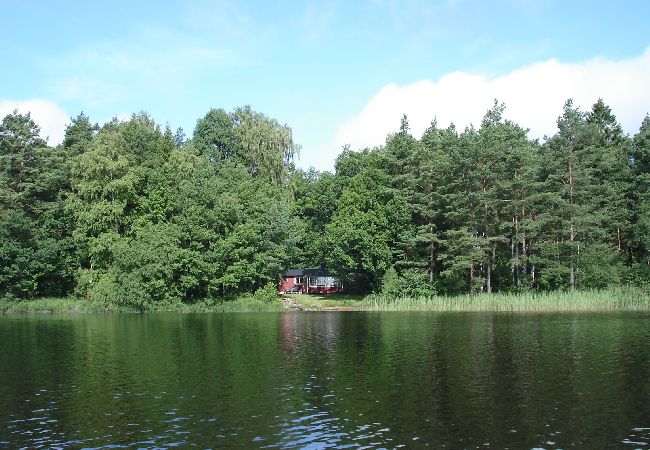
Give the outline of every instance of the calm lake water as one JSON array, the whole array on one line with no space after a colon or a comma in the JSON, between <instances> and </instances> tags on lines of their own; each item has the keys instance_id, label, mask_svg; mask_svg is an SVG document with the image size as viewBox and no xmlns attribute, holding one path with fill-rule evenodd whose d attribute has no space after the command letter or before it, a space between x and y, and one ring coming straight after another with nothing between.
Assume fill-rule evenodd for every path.
<instances>
[{"instance_id":1,"label":"calm lake water","mask_svg":"<svg viewBox=\"0 0 650 450\"><path fill-rule=\"evenodd\" d=\"M650 313L545 314L459 313L329 313L86 315L0 316L0 448L117 448L121 447L274 448L540 448L642 448L650 446Z\"/></svg>"}]
</instances>

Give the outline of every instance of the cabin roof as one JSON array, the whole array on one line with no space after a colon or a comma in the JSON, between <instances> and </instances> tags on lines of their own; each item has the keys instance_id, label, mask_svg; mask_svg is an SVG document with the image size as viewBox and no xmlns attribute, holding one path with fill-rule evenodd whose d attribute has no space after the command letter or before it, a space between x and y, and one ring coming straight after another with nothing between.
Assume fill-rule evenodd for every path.
<instances>
[{"instance_id":1,"label":"cabin roof","mask_svg":"<svg viewBox=\"0 0 650 450\"><path fill-rule=\"evenodd\" d=\"M291 277L312 276L330 276L328 269L291 269L282 274L283 277Z\"/></svg>"}]
</instances>

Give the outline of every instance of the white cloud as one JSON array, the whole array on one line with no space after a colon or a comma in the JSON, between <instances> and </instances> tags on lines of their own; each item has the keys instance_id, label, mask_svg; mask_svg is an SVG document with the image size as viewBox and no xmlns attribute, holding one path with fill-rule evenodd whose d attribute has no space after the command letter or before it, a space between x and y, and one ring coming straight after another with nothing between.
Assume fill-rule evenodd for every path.
<instances>
[{"instance_id":1,"label":"white cloud","mask_svg":"<svg viewBox=\"0 0 650 450\"><path fill-rule=\"evenodd\" d=\"M645 114L650 111L650 90L647 86L650 75L650 47L637 57L617 61L598 58L576 63L565 63L553 59L528 65L501 76L494 78L459 71L447 74L435 81L425 80L402 86L391 83L381 88L360 113L340 126L330 146L332 158L345 143L355 149L384 144L387 133L398 131L401 114L407 113L413 135L419 138L435 116L440 127L445 127L452 121L460 130L471 123L479 127L484 114L492 105L495 98L506 104L505 117L530 130L529 137L538 138L555 133L557 119L567 98L574 98L574 104L587 111L601 97L611 108L626 132L636 133Z\"/></svg>"},{"instance_id":2,"label":"white cloud","mask_svg":"<svg viewBox=\"0 0 650 450\"><path fill-rule=\"evenodd\" d=\"M66 124L70 123L70 118L67 112L55 103L51 101L42 99L14 100L0 99L0 118L4 118L6 115L10 114L16 109L23 114L30 112L32 120L42 129L40 134L42 138L49 138L48 143L54 145L61 143L64 137Z\"/></svg>"}]
</instances>

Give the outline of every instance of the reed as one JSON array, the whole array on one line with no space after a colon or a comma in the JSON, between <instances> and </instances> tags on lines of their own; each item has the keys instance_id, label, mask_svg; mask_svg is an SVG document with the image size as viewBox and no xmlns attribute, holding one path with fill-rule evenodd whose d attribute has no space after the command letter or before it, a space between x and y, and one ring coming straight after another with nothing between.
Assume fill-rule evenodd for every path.
<instances>
[{"instance_id":1,"label":"reed","mask_svg":"<svg viewBox=\"0 0 650 450\"><path fill-rule=\"evenodd\" d=\"M528 311L532 312L559 311L611 311L615 310L638 311L650 311L650 292L635 288L611 288L603 290L588 290L568 292L539 292L480 294L475 295L420 297L370 295L360 300L355 298L307 299L302 296L294 296L307 309L332 309L370 311ZM40 298L31 300L0 300L0 313L10 314L49 313L62 313L141 312L134 308L126 306L110 306L98 305L83 299L67 298ZM209 299L190 304L178 303L157 305L148 311L189 313L200 312L262 312L281 311L285 309L280 301L264 301L250 295L227 301L220 301Z\"/></svg>"},{"instance_id":2,"label":"reed","mask_svg":"<svg viewBox=\"0 0 650 450\"><path fill-rule=\"evenodd\" d=\"M30 300L0 300L0 313L11 314L48 313L55 313L68 312L83 313L102 312L107 310L87 301L73 298L38 298Z\"/></svg>"},{"instance_id":3,"label":"reed","mask_svg":"<svg viewBox=\"0 0 650 450\"><path fill-rule=\"evenodd\" d=\"M632 288L612 288L603 290L590 290L567 292L558 291L554 292L538 292L481 294L447 297L443 296L427 297L387 297L379 295L370 295L359 303L359 308L363 310L380 311L540 311L608 311L617 310L640 311L650 311L650 292Z\"/></svg>"},{"instance_id":4,"label":"reed","mask_svg":"<svg viewBox=\"0 0 650 450\"><path fill-rule=\"evenodd\" d=\"M283 304L279 300L271 302L259 300L251 296L244 296L228 301L204 300L190 304L179 303L159 304L149 309L142 311L134 307L122 305L100 305L84 299L68 298L42 298L27 300L0 300L0 314L37 314L60 313L108 313L112 312L127 313L152 312L175 312L182 313L215 312L267 312L284 310Z\"/></svg>"},{"instance_id":5,"label":"reed","mask_svg":"<svg viewBox=\"0 0 650 450\"><path fill-rule=\"evenodd\" d=\"M174 304L167 308L159 308L155 311L163 311L189 313L212 312L267 312L284 311L284 306L279 300L270 302L257 299L252 296L243 296L232 300L224 301L205 300L190 304Z\"/></svg>"}]
</instances>

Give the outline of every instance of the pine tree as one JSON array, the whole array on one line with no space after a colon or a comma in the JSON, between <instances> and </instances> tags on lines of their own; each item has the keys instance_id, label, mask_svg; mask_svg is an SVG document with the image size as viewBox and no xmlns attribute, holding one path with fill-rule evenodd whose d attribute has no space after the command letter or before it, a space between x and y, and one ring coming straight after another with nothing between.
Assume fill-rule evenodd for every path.
<instances>
[{"instance_id":1,"label":"pine tree","mask_svg":"<svg viewBox=\"0 0 650 450\"><path fill-rule=\"evenodd\" d=\"M445 232L447 228L444 212L447 206L445 202L446 189L449 183L452 169L451 164L451 156L457 143L458 138L456 130L453 124L446 129L438 129L435 119L422 136L420 150L417 156L419 164L416 173L416 188L413 201L414 217L417 233L415 239L419 250L418 257L426 271L429 283L433 284L439 275L441 268L439 259Z\"/></svg>"},{"instance_id":2,"label":"pine tree","mask_svg":"<svg viewBox=\"0 0 650 450\"><path fill-rule=\"evenodd\" d=\"M396 270L400 271L418 267L417 254L418 250L417 233L415 222L417 213L418 191L417 180L420 163L418 159L421 147L419 142L409 133L409 125L407 115L402 116L399 132L388 136L386 141L386 145L381 153L382 158L381 165L384 172L390 176L390 185L395 192L407 202L405 213L410 216L408 220L395 236L395 241L390 243Z\"/></svg>"},{"instance_id":3,"label":"pine tree","mask_svg":"<svg viewBox=\"0 0 650 450\"><path fill-rule=\"evenodd\" d=\"M453 292L466 291L473 293L484 288L485 282L483 267L487 261L488 244L482 231L484 214L482 198L481 172L475 170L480 163L479 142L479 133L470 126L459 136L458 145L454 146L450 155L452 171L450 175L444 201L447 206L445 213L445 220L450 225L445 233L441 257L444 267L442 271L444 291Z\"/></svg>"},{"instance_id":4,"label":"pine tree","mask_svg":"<svg viewBox=\"0 0 650 450\"><path fill-rule=\"evenodd\" d=\"M0 126L0 227L2 234L0 246L0 293L26 298L42 295L64 295L70 292L73 280L74 254L70 239L71 225L63 209L63 198L68 185L68 176L66 154L60 147L50 148L39 135L40 130L28 114L23 115L15 112L4 118Z\"/></svg>"},{"instance_id":5,"label":"pine tree","mask_svg":"<svg viewBox=\"0 0 650 450\"><path fill-rule=\"evenodd\" d=\"M636 262L646 284L650 278L650 116L646 115L637 134L633 138L632 150L630 158L633 176L632 217L633 223L631 244L633 261Z\"/></svg>"}]
</instances>

